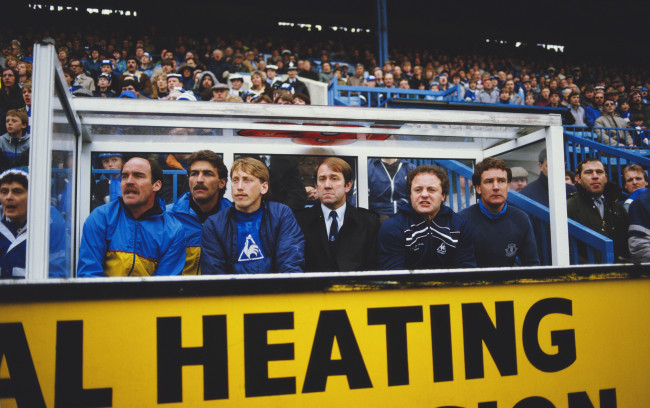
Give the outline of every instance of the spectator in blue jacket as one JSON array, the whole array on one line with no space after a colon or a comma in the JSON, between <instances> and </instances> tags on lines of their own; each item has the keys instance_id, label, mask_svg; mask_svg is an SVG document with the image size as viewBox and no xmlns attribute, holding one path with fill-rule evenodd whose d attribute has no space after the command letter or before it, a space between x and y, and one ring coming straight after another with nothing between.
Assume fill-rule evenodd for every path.
<instances>
[{"instance_id":1,"label":"spectator in blue jacket","mask_svg":"<svg viewBox=\"0 0 650 408\"><path fill-rule=\"evenodd\" d=\"M384 222L391 216L397 213L401 204L408 203L409 195L407 188L407 177L408 173L417 167L410 162L395 158L370 158L368 161L368 187L369 209L376 212L380 215L380 222Z\"/></svg>"},{"instance_id":2,"label":"spectator in blue jacket","mask_svg":"<svg viewBox=\"0 0 650 408\"><path fill-rule=\"evenodd\" d=\"M28 177L25 171L18 169L10 169L0 174L0 279L13 278L23 279L26 275L26 263L27 231ZM49 277L66 277L69 269L68 260L68 253L66 249L66 239L65 222L57 209L50 206L50 236Z\"/></svg>"},{"instance_id":3,"label":"spectator in blue jacket","mask_svg":"<svg viewBox=\"0 0 650 408\"><path fill-rule=\"evenodd\" d=\"M305 264L304 253L304 237L290 208L284 204L266 201L265 197L269 192L270 175L267 167L260 161L249 157L236 160L231 167L231 188L234 205L208 218L203 228L201 248L201 274L248 274L294 272L302 272Z\"/></svg>"},{"instance_id":4,"label":"spectator in blue jacket","mask_svg":"<svg viewBox=\"0 0 650 408\"><path fill-rule=\"evenodd\" d=\"M449 191L449 180L445 171L436 166L422 165L409 172L407 180L407 189L410 193L410 202L401 205L397 214L383 223L380 229L378 245L378 254L381 267L386 270L425 269L442 269L470 267L476 267L476 263L471 231L466 220L443 204Z\"/></svg>"},{"instance_id":5,"label":"spectator in blue jacket","mask_svg":"<svg viewBox=\"0 0 650 408\"><path fill-rule=\"evenodd\" d=\"M629 212L629 221L630 221L628 242L631 258L639 262L650 262L650 191L646 190L630 205Z\"/></svg>"}]
</instances>

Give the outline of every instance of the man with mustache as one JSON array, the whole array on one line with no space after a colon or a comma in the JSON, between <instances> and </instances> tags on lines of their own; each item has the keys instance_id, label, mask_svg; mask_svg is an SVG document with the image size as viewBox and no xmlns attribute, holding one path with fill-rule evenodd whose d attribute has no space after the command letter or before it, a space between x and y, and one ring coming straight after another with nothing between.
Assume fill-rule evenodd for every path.
<instances>
[{"instance_id":1,"label":"man with mustache","mask_svg":"<svg viewBox=\"0 0 650 408\"><path fill-rule=\"evenodd\" d=\"M540 264L534 235L531 223L527 215L523 211L508 205L507 200L509 185L512 180L512 172L504 160L489 157L476 164L472 178L473 185L479 198L479 202L463 210L459 215L465 218L472 227L473 242L476 256L477 267L513 267L518 257L522 266L534 266Z\"/></svg>"},{"instance_id":2,"label":"man with mustache","mask_svg":"<svg viewBox=\"0 0 650 408\"><path fill-rule=\"evenodd\" d=\"M266 201L266 197L269 192L269 171L263 162L250 157L237 159L233 164L230 173L232 194L234 205L208 218L203 228L201 248L201 273L206 274L249 274L295 272L302 272L304 265L304 237L290 208L283 203Z\"/></svg>"},{"instance_id":3,"label":"man with mustache","mask_svg":"<svg viewBox=\"0 0 650 408\"><path fill-rule=\"evenodd\" d=\"M232 204L224 195L228 179L228 170L220 156L209 150L201 150L191 154L187 160L188 166L187 172L190 190L184 194L172 205L168 206L169 212L183 225L187 242L185 266L182 275L201 275L200 265L201 249L201 237L204 224L208 217L218 212L222 209L229 208Z\"/></svg>"},{"instance_id":4,"label":"man with mustache","mask_svg":"<svg viewBox=\"0 0 650 408\"><path fill-rule=\"evenodd\" d=\"M399 212L384 222L380 229L378 248L378 256L381 267L386 270L463 268L476 267L476 263L471 232L465 219L443 204L449 192L449 180L446 172L437 166L422 165L410 171L407 177L407 189L410 193L410 201L399 205Z\"/></svg>"},{"instance_id":5,"label":"man with mustache","mask_svg":"<svg viewBox=\"0 0 650 408\"><path fill-rule=\"evenodd\" d=\"M185 262L186 242L182 224L165 211L164 201L157 195L162 186L162 170L156 160L140 157L133 157L125 163L121 170L121 186L122 196L118 200L112 201L93 210L84 223L79 253L77 277L105 277L177 275L182 272Z\"/></svg>"},{"instance_id":6,"label":"man with mustache","mask_svg":"<svg viewBox=\"0 0 650 408\"><path fill-rule=\"evenodd\" d=\"M578 165L577 172L578 183L576 185L578 192L567 200L567 207L568 217L593 230L613 240L615 261L622 262L618 257L629 258L628 241L628 233L629 222L627 213L622 205L617 200L620 194L620 189L616 184L608 182L607 170L604 164L597 158L589 158L584 160ZM586 249L582 245L578 251L582 263L586 263Z\"/></svg>"}]
</instances>

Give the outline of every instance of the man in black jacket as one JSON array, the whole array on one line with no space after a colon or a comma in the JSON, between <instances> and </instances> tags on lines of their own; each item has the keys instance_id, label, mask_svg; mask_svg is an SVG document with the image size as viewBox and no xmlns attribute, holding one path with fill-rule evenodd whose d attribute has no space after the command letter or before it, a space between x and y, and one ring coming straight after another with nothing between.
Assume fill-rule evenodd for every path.
<instances>
[{"instance_id":1,"label":"man in black jacket","mask_svg":"<svg viewBox=\"0 0 650 408\"><path fill-rule=\"evenodd\" d=\"M377 243L379 227L379 217L368 210L351 206L346 203L346 195L353 187L352 172L350 165L340 158L328 157L320 164L317 170L316 186L320 203L297 214L297 219L305 237L305 271L313 272L378 270Z\"/></svg>"},{"instance_id":2,"label":"man in black jacket","mask_svg":"<svg viewBox=\"0 0 650 408\"><path fill-rule=\"evenodd\" d=\"M627 213L622 205L616 201L620 193L620 188L613 183L608 183L607 170L602 162L595 158L589 158L579 164L577 170L579 180L577 185L578 193L567 200L567 207L568 217L593 230L613 240L615 260L621 263L620 257L629 258L628 239L628 233L629 222ZM585 249L581 247L578 252L581 258L586 256ZM585 263L586 259L581 259L581 263Z\"/></svg>"}]
</instances>

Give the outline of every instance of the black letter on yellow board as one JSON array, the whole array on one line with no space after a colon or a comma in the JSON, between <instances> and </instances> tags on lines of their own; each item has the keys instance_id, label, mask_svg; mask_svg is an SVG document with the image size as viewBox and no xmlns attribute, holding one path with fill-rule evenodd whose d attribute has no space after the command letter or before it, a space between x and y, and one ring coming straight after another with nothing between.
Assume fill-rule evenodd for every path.
<instances>
[{"instance_id":1,"label":"black letter on yellow board","mask_svg":"<svg viewBox=\"0 0 650 408\"><path fill-rule=\"evenodd\" d=\"M371 388L372 384L346 312L345 310L332 310L330 311L321 311L320 313L302 392L305 393L325 391L328 376L341 375L346 375L350 389ZM332 360L331 356L335 339L337 341L341 357L341 360Z\"/></svg>"},{"instance_id":2,"label":"black letter on yellow board","mask_svg":"<svg viewBox=\"0 0 650 408\"><path fill-rule=\"evenodd\" d=\"M4 359L7 364L9 374L9 378L4 378L0 379L0 398L15 398L16 402L19 407L26 407L45 408L45 404L25 333L22 323L4 323L0 325L0 365Z\"/></svg>"},{"instance_id":3,"label":"black letter on yellow board","mask_svg":"<svg viewBox=\"0 0 650 408\"><path fill-rule=\"evenodd\" d=\"M533 396L524 399L515 404L513 408L555 408L554 404L545 398L537 396Z\"/></svg>"},{"instance_id":4,"label":"black letter on yellow board","mask_svg":"<svg viewBox=\"0 0 650 408\"><path fill-rule=\"evenodd\" d=\"M71 408L112 407L112 388L83 389L83 321L57 321L56 361L55 376L55 397L54 404L55 408Z\"/></svg>"},{"instance_id":5,"label":"black letter on yellow board","mask_svg":"<svg viewBox=\"0 0 650 408\"><path fill-rule=\"evenodd\" d=\"M406 324L410 322L423 322L422 306L413 306L411 307L401 307L369 308L367 312L369 325L386 325L387 366L389 386L405 385L409 385L408 351L407 348L407 331Z\"/></svg>"},{"instance_id":6,"label":"black letter on yellow board","mask_svg":"<svg viewBox=\"0 0 650 408\"><path fill-rule=\"evenodd\" d=\"M471 303L462 305L465 364L466 379L484 378L484 367L482 342L484 342L502 376L517 375L515 326L514 317L514 306L512 301L495 302L496 326L491 320L482 303Z\"/></svg>"},{"instance_id":7,"label":"black letter on yellow board","mask_svg":"<svg viewBox=\"0 0 650 408\"><path fill-rule=\"evenodd\" d=\"M268 361L294 360L294 343L268 344L268 330L288 330L294 328L293 312L288 312L278 313L244 314L245 374L245 393L247 397L296 394L296 382L295 377L269 378Z\"/></svg>"},{"instance_id":8,"label":"black letter on yellow board","mask_svg":"<svg viewBox=\"0 0 650 408\"><path fill-rule=\"evenodd\" d=\"M203 347L182 347L181 334L181 317L175 317L157 318L157 347L158 403L182 402L182 367L190 365L203 365L204 389L204 400L228 399L228 388L227 330L225 315L203 316Z\"/></svg>"},{"instance_id":9,"label":"black letter on yellow board","mask_svg":"<svg viewBox=\"0 0 650 408\"><path fill-rule=\"evenodd\" d=\"M547 315L556 313L559 314L572 315L572 304L571 300L562 298L548 298L536 302L529 310L524 320L522 335L522 340L525 353L531 364L541 371L546 372L556 372L564 369L570 366L576 359L575 333L574 330L560 330L551 332L551 342L558 350L556 354L546 354L541 348L538 342L538 331L541 320Z\"/></svg>"},{"instance_id":10,"label":"black letter on yellow board","mask_svg":"<svg viewBox=\"0 0 650 408\"><path fill-rule=\"evenodd\" d=\"M435 382L453 381L452 343L451 338L451 331L450 310L449 305L444 304L442 305L430 305L432 343L433 361L433 377Z\"/></svg>"},{"instance_id":11,"label":"black letter on yellow board","mask_svg":"<svg viewBox=\"0 0 650 408\"><path fill-rule=\"evenodd\" d=\"M576 392L574 393L568 393L568 408L595 408L588 396L586 392ZM600 408L617 408L616 391L615 387L610 389L604 389L599 391Z\"/></svg>"}]
</instances>

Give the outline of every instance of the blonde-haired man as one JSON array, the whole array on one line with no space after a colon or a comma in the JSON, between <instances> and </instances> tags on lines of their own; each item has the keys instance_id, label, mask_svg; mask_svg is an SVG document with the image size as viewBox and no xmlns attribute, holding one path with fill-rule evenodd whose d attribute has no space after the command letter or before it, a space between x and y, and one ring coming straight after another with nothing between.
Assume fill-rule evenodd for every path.
<instances>
[{"instance_id":1,"label":"blonde-haired man","mask_svg":"<svg viewBox=\"0 0 650 408\"><path fill-rule=\"evenodd\" d=\"M233 206L222 210L209 218L204 225L202 236L201 269L203 274L243 274L293 272L302 272L304 265L304 237L290 208L283 204L265 200L269 192L269 172L266 166L258 160L249 157L236 160L232 165L230 175Z\"/></svg>"}]
</instances>

